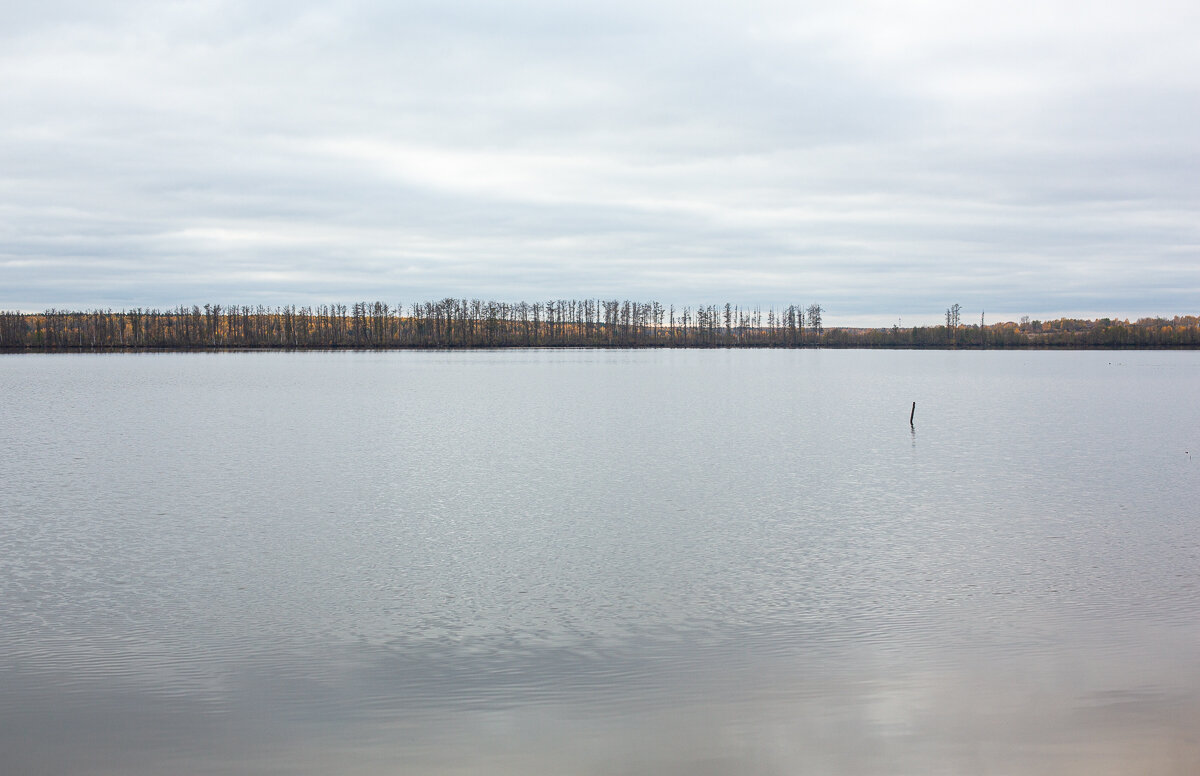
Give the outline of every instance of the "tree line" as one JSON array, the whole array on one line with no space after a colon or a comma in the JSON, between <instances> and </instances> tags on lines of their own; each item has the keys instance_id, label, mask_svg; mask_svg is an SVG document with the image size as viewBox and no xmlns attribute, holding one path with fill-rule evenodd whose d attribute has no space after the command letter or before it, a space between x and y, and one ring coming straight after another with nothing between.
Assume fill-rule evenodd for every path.
<instances>
[{"instance_id":1,"label":"tree line","mask_svg":"<svg viewBox=\"0 0 1200 776\"><path fill-rule=\"evenodd\" d=\"M406 305L375 302L305 306L204 305L163 310L151 309L71 311L50 310L40 313L0 312L0 351L271 349L387 349L548 347L804 347L865 348L1200 348L1200 320L1195 316L1144 318L1134 322L1104 318L1097 320L1068 319L995 323L962 324L959 304L947 309L946 326L872 328L824 327L822 305L789 305L782 309L745 308L731 304L675 307L654 302L588 299L514 303L449 298Z\"/></svg>"},{"instance_id":2,"label":"tree line","mask_svg":"<svg viewBox=\"0 0 1200 776\"><path fill-rule=\"evenodd\" d=\"M781 311L743 308L732 304L675 307L654 302L588 299L514 303L447 298L438 301L397 304L364 301L352 305L288 306L203 305L165 310L152 309L71 311L51 310L39 313L0 312L0 350L130 349L382 349L538 347L654 347L797 346L817 343L824 330L821 305L790 305Z\"/></svg>"}]
</instances>

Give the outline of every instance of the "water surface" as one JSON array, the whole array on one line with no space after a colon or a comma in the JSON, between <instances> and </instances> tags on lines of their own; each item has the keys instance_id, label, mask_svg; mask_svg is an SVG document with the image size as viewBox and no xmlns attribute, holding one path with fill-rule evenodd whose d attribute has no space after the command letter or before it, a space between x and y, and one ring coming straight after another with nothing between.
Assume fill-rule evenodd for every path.
<instances>
[{"instance_id":1,"label":"water surface","mask_svg":"<svg viewBox=\"0 0 1200 776\"><path fill-rule=\"evenodd\" d=\"M0 364L0 772L15 774L519 773L1192 774L1200 769L1200 353L754 351L554 351L5 356Z\"/></svg>"}]
</instances>

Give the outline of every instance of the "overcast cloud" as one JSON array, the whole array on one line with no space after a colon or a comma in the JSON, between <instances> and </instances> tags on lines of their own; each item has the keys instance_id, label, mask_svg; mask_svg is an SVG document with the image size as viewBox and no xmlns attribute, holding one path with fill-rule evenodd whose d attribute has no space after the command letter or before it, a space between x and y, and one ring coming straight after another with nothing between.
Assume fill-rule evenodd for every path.
<instances>
[{"instance_id":1,"label":"overcast cloud","mask_svg":"<svg viewBox=\"0 0 1200 776\"><path fill-rule=\"evenodd\" d=\"M516 299L592 296L770 305L821 302L835 323L934 322L950 303L994 317L1200 313L1200 6L1193 2L736 2L224 2L4 2L0 55L0 309L168 306L206 302L282 304L379 299L391 302L452 296Z\"/></svg>"}]
</instances>

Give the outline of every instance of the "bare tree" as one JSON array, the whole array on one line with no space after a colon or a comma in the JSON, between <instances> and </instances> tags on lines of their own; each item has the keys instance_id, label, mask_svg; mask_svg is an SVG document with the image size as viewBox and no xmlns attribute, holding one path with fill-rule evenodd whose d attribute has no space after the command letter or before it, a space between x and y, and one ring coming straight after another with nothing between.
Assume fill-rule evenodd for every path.
<instances>
[{"instance_id":1,"label":"bare tree","mask_svg":"<svg viewBox=\"0 0 1200 776\"><path fill-rule=\"evenodd\" d=\"M812 304L807 309L808 327L817 333L818 338L823 332L822 314L823 310L819 304Z\"/></svg>"}]
</instances>

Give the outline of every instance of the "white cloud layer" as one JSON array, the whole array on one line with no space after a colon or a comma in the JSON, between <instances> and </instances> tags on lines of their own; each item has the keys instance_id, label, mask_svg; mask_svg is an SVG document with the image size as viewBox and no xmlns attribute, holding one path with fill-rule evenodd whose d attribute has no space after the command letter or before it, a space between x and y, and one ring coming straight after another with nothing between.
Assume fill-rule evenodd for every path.
<instances>
[{"instance_id":1,"label":"white cloud layer","mask_svg":"<svg viewBox=\"0 0 1200 776\"><path fill-rule=\"evenodd\" d=\"M820 301L842 322L935 320L950 303L1016 315L1194 313L1200 302L1200 5L1184 2L765 2L712 3L388 2L75 2L5 3L0 54L0 308L72 307L422 299L449 295L520 299L591 295L768 305Z\"/></svg>"}]
</instances>

